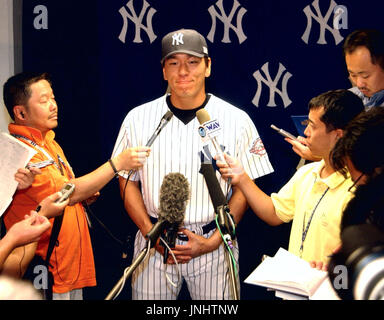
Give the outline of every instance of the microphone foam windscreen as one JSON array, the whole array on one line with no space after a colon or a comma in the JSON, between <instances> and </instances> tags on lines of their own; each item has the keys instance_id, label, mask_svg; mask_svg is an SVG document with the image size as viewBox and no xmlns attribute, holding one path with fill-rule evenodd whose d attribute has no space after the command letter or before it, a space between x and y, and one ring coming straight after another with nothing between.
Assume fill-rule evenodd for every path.
<instances>
[{"instance_id":1,"label":"microphone foam windscreen","mask_svg":"<svg viewBox=\"0 0 384 320\"><path fill-rule=\"evenodd\" d=\"M168 173L164 178L161 186L160 193L159 214L159 218L166 220L171 223L179 223L183 222L187 203L190 197L190 187L188 181L185 176L180 173Z\"/></svg>"}]
</instances>

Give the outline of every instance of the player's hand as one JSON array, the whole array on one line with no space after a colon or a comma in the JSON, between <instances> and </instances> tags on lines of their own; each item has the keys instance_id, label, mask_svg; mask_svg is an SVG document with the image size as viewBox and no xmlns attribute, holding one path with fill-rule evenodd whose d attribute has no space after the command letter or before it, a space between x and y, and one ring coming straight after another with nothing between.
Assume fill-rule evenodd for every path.
<instances>
[{"instance_id":1,"label":"player's hand","mask_svg":"<svg viewBox=\"0 0 384 320\"><path fill-rule=\"evenodd\" d=\"M234 185L238 184L244 177L246 174L241 164L236 158L232 157L227 154L224 154L225 160L225 162L218 160L216 160L216 164L219 168L221 174L224 179L227 180L231 177L231 184Z\"/></svg>"},{"instance_id":2,"label":"player's hand","mask_svg":"<svg viewBox=\"0 0 384 320\"><path fill-rule=\"evenodd\" d=\"M25 168L22 168L18 169L15 175L15 179L18 183L17 189L20 190L28 188L33 182L36 174L41 174L41 170L39 168L31 167L29 169Z\"/></svg>"},{"instance_id":3,"label":"player's hand","mask_svg":"<svg viewBox=\"0 0 384 320\"><path fill-rule=\"evenodd\" d=\"M183 234L189 238L188 242L184 245L176 245L172 251L178 263L188 263L192 259L202 255L215 249L211 247L209 237L208 239L202 236L198 235L187 229L182 229ZM167 260L167 264L176 264L170 252Z\"/></svg>"},{"instance_id":4,"label":"player's hand","mask_svg":"<svg viewBox=\"0 0 384 320\"><path fill-rule=\"evenodd\" d=\"M319 161L322 159L318 157L313 155L310 149L308 148L306 140L304 137L298 136L296 141L289 138L287 138L283 139L292 145L292 150L302 158L306 160L313 161Z\"/></svg>"}]
</instances>

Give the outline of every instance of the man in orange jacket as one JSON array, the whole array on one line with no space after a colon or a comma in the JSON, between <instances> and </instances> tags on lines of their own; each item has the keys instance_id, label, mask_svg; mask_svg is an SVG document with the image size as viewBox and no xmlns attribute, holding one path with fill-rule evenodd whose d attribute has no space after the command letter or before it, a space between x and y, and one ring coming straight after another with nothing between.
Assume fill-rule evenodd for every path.
<instances>
[{"instance_id":1,"label":"man in orange jacket","mask_svg":"<svg viewBox=\"0 0 384 320\"><path fill-rule=\"evenodd\" d=\"M82 288L96 285L95 270L92 247L87 223L86 214L81 202L93 196L121 170L128 170L141 167L150 150L146 147L127 148L122 154L110 160L92 172L76 179L60 145L54 140L55 134L53 130L58 124L58 108L50 82L47 74L36 74L22 73L9 78L4 86L4 102L14 122L9 125L9 132L21 141L34 148L37 152L31 161L33 166L37 166L41 168L42 173L36 176L32 186L24 190L18 190L15 194L13 202L4 214L4 220L7 230L14 224L23 219L25 213L35 209L44 198L58 191L68 182L75 184L75 190L70 198L69 205L64 210L62 223L59 234L50 259L50 270L54 277L53 294L53 299L82 299ZM37 243L33 243L26 246L26 255L20 263L24 271L29 263L25 257L34 256L29 253L35 253L45 259L51 234L52 228L45 232Z\"/></svg>"}]
</instances>

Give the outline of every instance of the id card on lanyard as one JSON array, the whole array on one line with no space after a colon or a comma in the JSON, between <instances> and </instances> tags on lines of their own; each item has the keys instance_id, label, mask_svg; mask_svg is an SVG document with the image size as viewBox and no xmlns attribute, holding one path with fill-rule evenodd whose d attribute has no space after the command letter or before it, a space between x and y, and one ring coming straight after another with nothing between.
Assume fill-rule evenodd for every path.
<instances>
[{"instance_id":1,"label":"id card on lanyard","mask_svg":"<svg viewBox=\"0 0 384 320\"><path fill-rule=\"evenodd\" d=\"M60 172L63 177L64 175L64 169L65 169L70 179L74 178L71 172L71 171L60 156L57 153L57 157L58 161L55 161L49 153L44 149L40 147L40 146L30 139L24 136L15 134L11 134L16 138L18 138L23 140L29 143L34 147L43 153L48 159L48 160L43 161L35 163L32 163L27 166L27 168L30 167L43 168L50 165L54 164L56 167Z\"/></svg>"}]
</instances>

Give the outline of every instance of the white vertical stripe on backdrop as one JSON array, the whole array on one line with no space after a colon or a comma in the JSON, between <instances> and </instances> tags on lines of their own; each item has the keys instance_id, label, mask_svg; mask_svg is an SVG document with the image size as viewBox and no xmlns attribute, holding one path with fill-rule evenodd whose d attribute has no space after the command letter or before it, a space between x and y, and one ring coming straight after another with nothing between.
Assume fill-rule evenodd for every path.
<instances>
[{"instance_id":1,"label":"white vertical stripe on backdrop","mask_svg":"<svg viewBox=\"0 0 384 320\"><path fill-rule=\"evenodd\" d=\"M1 0L0 3L0 87L2 88L4 83L8 78L14 74L14 51L13 28L13 0ZM11 120L3 102L2 94L1 92L0 105L0 131L4 131L8 132L8 125Z\"/></svg>"}]
</instances>

